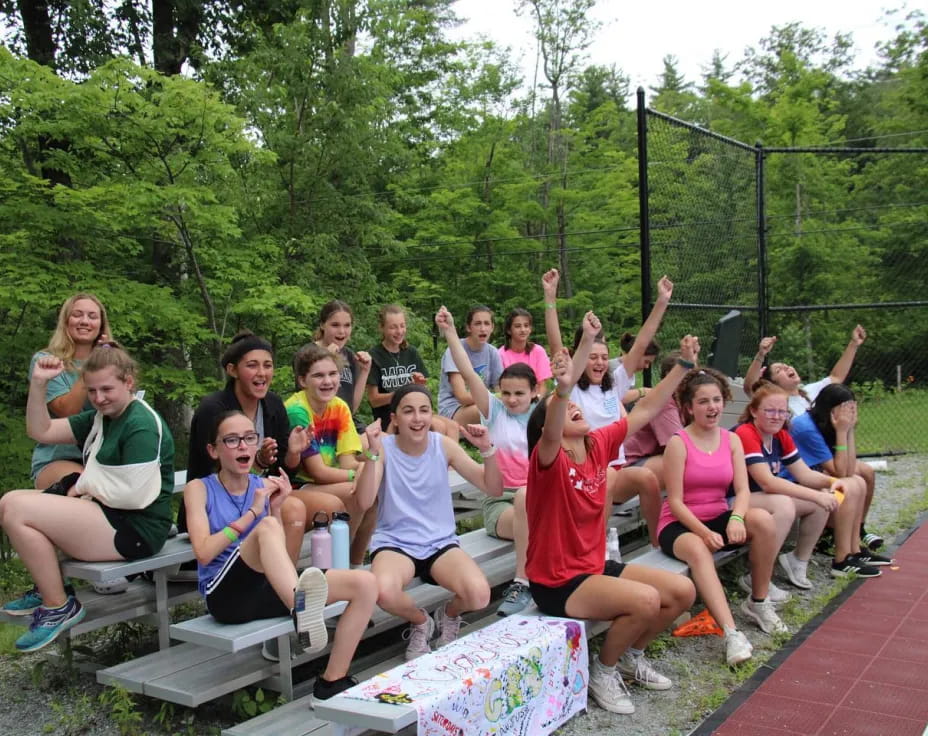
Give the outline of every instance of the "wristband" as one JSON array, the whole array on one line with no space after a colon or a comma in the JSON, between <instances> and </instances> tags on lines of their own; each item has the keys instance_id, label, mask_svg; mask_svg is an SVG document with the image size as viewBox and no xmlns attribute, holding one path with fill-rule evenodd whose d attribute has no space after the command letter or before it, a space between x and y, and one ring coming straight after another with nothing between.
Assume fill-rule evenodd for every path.
<instances>
[{"instance_id":1,"label":"wristband","mask_svg":"<svg viewBox=\"0 0 928 736\"><path fill-rule=\"evenodd\" d=\"M835 445L834 447L835 451L846 451L848 450L848 446L846 445Z\"/></svg>"},{"instance_id":2,"label":"wristband","mask_svg":"<svg viewBox=\"0 0 928 736\"><path fill-rule=\"evenodd\" d=\"M559 398L563 400L568 400L570 397L570 393L564 394L560 393L557 389L555 389L554 394L557 398Z\"/></svg>"},{"instance_id":3,"label":"wristband","mask_svg":"<svg viewBox=\"0 0 928 736\"><path fill-rule=\"evenodd\" d=\"M220 531L228 538L231 543L237 542L239 537L229 526L226 526Z\"/></svg>"},{"instance_id":4,"label":"wristband","mask_svg":"<svg viewBox=\"0 0 928 736\"><path fill-rule=\"evenodd\" d=\"M681 358L676 359L676 364L688 370L695 368L695 363Z\"/></svg>"},{"instance_id":5,"label":"wristband","mask_svg":"<svg viewBox=\"0 0 928 736\"><path fill-rule=\"evenodd\" d=\"M556 303L550 302L545 302L545 308L548 309L556 309Z\"/></svg>"},{"instance_id":6,"label":"wristband","mask_svg":"<svg viewBox=\"0 0 928 736\"><path fill-rule=\"evenodd\" d=\"M371 461L376 463L380 459L380 455L371 451L370 449L365 449L362 454Z\"/></svg>"},{"instance_id":7,"label":"wristband","mask_svg":"<svg viewBox=\"0 0 928 736\"><path fill-rule=\"evenodd\" d=\"M743 524L744 524L744 520L742 516L738 514L731 514L730 517L729 521L737 521Z\"/></svg>"},{"instance_id":8,"label":"wristband","mask_svg":"<svg viewBox=\"0 0 928 736\"><path fill-rule=\"evenodd\" d=\"M254 515L255 520L257 520L258 516L258 513L251 507L248 508L250 509L246 510L250 512Z\"/></svg>"},{"instance_id":9,"label":"wristband","mask_svg":"<svg viewBox=\"0 0 928 736\"><path fill-rule=\"evenodd\" d=\"M355 480L356 476L356 471L353 469L348 469L348 480L349 482L353 482Z\"/></svg>"},{"instance_id":10,"label":"wristband","mask_svg":"<svg viewBox=\"0 0 928 736\"><path fill-rule=\"evenodd\" d=\"M238 526L235 522L229 522L228 527L232 529L234 532L240 536L243 532L244 530Z\"/></svg>"},{"instance_id":11,"label":"wristband","mask_svg":"<svg viewBox=\"0 0 928 736\"><path fill-rule=\"evenodd\" d=\"M485 459L494 456L496 453L497 449L495 445L491 445L491 446L487 451L479 450L481 457Z\"/></svg>"}]
</instances>

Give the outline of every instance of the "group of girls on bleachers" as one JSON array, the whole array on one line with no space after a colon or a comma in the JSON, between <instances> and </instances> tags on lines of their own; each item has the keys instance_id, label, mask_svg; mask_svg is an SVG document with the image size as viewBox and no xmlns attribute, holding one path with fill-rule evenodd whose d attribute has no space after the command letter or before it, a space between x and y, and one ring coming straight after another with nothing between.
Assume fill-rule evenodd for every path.
<instances>
[{"instance_id":1,"label":"group of girls on bleachers","mask_svg":"<svg viewBox=\"0 0 928 736\"><path fill-rule=\"evenodd\" d=\"M749 594L740 609L766 633L786 631L773 606L790 596L770 581L777 558L789 583L808 589L807 563L827 523L834 527L833 575L878 575L878 540L861 526L872 496L873 472L855 457L856 402L842 382L866 333L858 326L830 378L804 390L791 366L772 364L767 381L757 383L739 426L732 432L719 426L729 390L725 376L698 366L699 340L688 335L661 366L662 381L653 389L635 388L635 376L659 357L654 337L673 293L672 281L660 279L657 303L636 337L623 338L624 355L611 365L604 329L592 311L585 316L570 351L562 346L557 310L558 272L552 269L542 277L546 331L553 358L531 340L532 314L516 308L504 320L505 346L492 347L493 312L483 305L469 310L461 340L448 309L440 308L434 321L449 345L441 361L437 414L433 411L426 364L406 339L406 313L390 304L378 314L382 341L368 352L348 348L355 315L338 299L323 306L314 340L298 350L293 362L296 391L284 400L271 390L275 357L270 343L250 333L237 336L221 358L227 385L202 399L191 424L188 481L177 524L189 532L206 606L218 621L240 622L292 613L296 630L313 650L328 642L322 610L329 601L345 600L328 666L316 684L315 695L325 699L351 685L348 667L375 605L410 622L407 658L419 656L458 637L462 613L487 607L491 589L480 568L458 545L448 478L449 467L485 493L484 522L488 534L516 541L516 574L499 614L517 613L533 601L543 613L612 621L590 675L590 693L601 706L620 714L634 711L622 678L659 691L672 685L644 656L645 646L700 595L724 631L729 665L749 659L752 645L736 626L713 561L713 552L750 542L750 573L739 581ZM102 303L90 294L77 294L64 304L50 345L32 360L26 429L38 442L31 469L37 491L11 491L0 500L0 521L36 583L34 589L3 607L8 614L34 616L17 648L37 650L80 621L85 611L58 571L57 550L83 560L131 559L157 553L169 534L174 440L158 414L135 396L135 364L112 339ZM689 564L693 580L647 567L604 560L607 510L638 494L652 545ZM296 570L303 537L317 512L350 514L351 564L359 568L370 551L371 570ZM444 587L454 596L432 617L403 590L414 576ZM754 381L776 338L764 338L747 378ZM375 417L365 429L356 417L365 392ZM780 551L796 517L801 521L795 550ZM458 444L461 434L484 460L477 464Z\"/></svg>"}]
</instances>

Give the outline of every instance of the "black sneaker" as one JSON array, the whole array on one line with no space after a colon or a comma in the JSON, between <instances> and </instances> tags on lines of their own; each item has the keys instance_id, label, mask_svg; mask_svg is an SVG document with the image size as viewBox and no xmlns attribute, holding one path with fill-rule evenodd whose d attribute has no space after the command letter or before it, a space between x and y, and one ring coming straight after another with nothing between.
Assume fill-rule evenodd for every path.
<instances>
[{"instance_id":1,"label":"black sneaker","mask_svg":"<svg viewBox=\"0 0 928 736\"><path fill-rule=\"evenodd\" d=\"M872 551L879 549L884 543L883 537L878 534L868 532L861 526L860 534L863 545L864 545Z\"/></svg>"},{"instance_id":2,"label":"black sneaker","mask_svg":"<svg viewBox=\"0 0 928 736\"><path fill-rule=\"evenodd\" d=\"M321 675L316 678L313 690L313 699L326 700L358 684L357 680L353 677L348 675L330 682L326 680Z\"/></svg>"},{"instance_id":3,"label":"black sneaker","mask_svg":"<svg viewBox=\"0 0 928 736\"><path fill-rule=\"evenodd\" d=\"M833 561L831 568L831 575L834 577L847 577L853 574L862 578L881 576L881 572L879 568L867 564L856 555L849 555L841 562Z\"/></svg>"},{"instance_id":4,"label":"black sneaker","mask_svg":"<svg viewBox=\"0 0 928 736\"><path fill-rule=\"evenodd\" d=\"M855 556L869 566L887 566L895 564L895 560L891 558L884 556L878 554L865 547L861 547L860 553Z\"/></svg>"}]
</instances>

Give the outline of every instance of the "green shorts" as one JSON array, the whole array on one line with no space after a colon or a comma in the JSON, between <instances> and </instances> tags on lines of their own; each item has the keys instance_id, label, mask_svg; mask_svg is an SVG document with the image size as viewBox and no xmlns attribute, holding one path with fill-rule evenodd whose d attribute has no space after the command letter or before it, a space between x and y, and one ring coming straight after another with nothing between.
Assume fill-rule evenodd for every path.
<instances>
[{"instance_id":1,"label":"green shorts","mask_svg":"<svg viewBox=\"0 0 928 736\"><path fill-rule=\"evenodd\" d=\"M504 489L502 496L496 497L485 496L482 503L485 530L491 536L498 537L496 529L499 518L506 509L512 507L516 490L508 490Z\"/></svg>"}]
</instances>

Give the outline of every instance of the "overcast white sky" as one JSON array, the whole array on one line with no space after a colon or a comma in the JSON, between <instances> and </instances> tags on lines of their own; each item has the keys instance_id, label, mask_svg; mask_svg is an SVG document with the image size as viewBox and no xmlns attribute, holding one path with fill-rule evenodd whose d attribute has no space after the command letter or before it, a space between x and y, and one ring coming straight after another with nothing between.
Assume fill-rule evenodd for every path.
<instances>
[{"instance_id":1,"label":"overcast white sky","mask_svg":"<svg viewBox=\"0 0 928 736\"><path fill-rule=\"evenodd\" d=\"M877 61L874 43L894 38L893 25L904 13L896 14L890 24L884 18L884 9L903 7L903 0L891 5L885 0L771 0L761 2L726 0L677 0L622 2L618 0L599 0L594 14L603 24L589 53L592 64L615 64L631 78L632 88L654 86L662 69L662 58L669 53L678 57L680 70L689 81L700 82L701 69L710 62L714 48L727 53L729 65L741 59L745 47L757 45L773 26L798 21L809 27L824 28L830 36L839 31L851 33L855 42L858 67ZM503 46L511 46L515 59L520 59L526 80L530 82L535 60L535 45L528 16L515 15L516 0L458 0L455 7L457 14L468 21L455 35L470 38L482 33Z\"/></svg>"}]
</instances>

